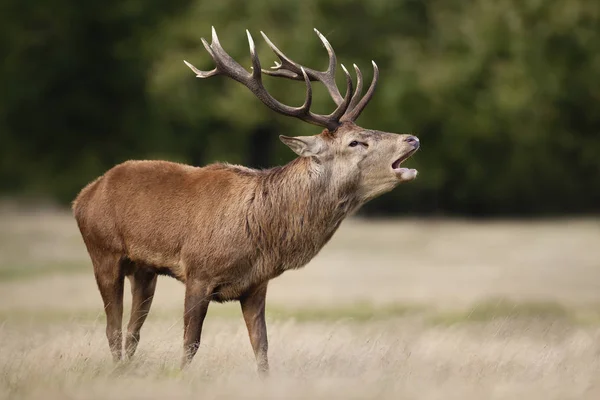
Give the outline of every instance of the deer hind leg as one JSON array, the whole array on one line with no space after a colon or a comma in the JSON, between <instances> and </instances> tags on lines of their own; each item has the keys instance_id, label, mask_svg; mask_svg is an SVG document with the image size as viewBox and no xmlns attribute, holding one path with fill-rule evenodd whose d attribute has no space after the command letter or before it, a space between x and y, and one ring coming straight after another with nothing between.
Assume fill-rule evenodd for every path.
<instances>
[{"instance_id":1,"label":"deer hind leg","mask_svg":"<svg viewBox=\"0 0 600 400\"><path fill-rule=\"evenodd\" d=\"M157 274L153 271L147 268L141 268L137 267L128 277L131 285L132 301L132 306L130 319L128 325L125 347L127 358L132 358L137 348L140 338L140 331L145 321L151 306L155 291L157 279Z\"/></svg>"},{"instance_id":2,"label":"deer hind leg","mask_svg":"<svg viewBox=\"0 0 600 400\"><path fill-rule=\"evenodd\" d=\"M122 326L123 304L123 295L124 277L122 265L121 256L117 254L104 254L92 257L96 281L104 303L104 307L107 319L106 333L113 359L116 363L121 360L122 352Z\"/></svg>"}]
</instances>

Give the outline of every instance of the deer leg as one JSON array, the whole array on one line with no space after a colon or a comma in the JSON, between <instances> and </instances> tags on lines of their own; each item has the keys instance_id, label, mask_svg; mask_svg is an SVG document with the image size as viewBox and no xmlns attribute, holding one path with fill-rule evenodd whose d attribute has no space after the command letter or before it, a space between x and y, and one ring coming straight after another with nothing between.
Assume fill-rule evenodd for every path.
<instances>
[{"instance_id":1,"label":"deer leg","mask_svg":"<svg viewBox=\"0 0 600 400\"><path fill-rule=\"evenodd\" d=\"M189 365L199 348L203 323L212 297L212 289L205 283L195 279L186 281L186 289L184 307L184 353L181 365L182 369Z\"/></svg>"},{"instance_id":2,"label":"deer leg","mask_svg":"<svg viewBox=\"0 0 600 400\"><path fill-rule=\"evenodd\" d=\"M121 360L122 352L122 326L123 304L123 295L124 277L120 260L120 256L116 254L97 256L92 259L97 284L103 300L107 320L106 333L113 359L116 363Z\"/></svg>"},{"instance_id":3,"label":"deer leg","mask_svg":"<svg viewBox=\"0 0 600 400\"><path fill-rule=\"evenodd\" d=\"M130 319L128 325L125 347L127 358L132 358L137 348L140 338L140 331L145 321L150 309L155 291L157 279L156 273L148 269L136 268L133 274L128 276L131 285L132 301L132 306Z\"/></svg>"},{"instance_id":4,"label":"deer leg","mask_svg":"<svg viewBox=\"0 0 600 400\"><path fill-rule=\"evenodd\" d=\"M258 372L261 377L266 377L269 371L268 356L267 357L268 347L268 342L265 315L266 295L268 282L265 282L251 291L240 300L243 315L257 363Z\"/></svg>"}]
</instances>

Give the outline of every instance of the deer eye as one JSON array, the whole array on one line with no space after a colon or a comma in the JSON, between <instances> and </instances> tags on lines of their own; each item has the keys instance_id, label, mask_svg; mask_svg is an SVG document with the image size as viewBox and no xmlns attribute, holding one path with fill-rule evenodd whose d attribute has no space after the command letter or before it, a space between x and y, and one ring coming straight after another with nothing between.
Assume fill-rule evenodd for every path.
<instances>
[{"instance_id":1,"label":"deer eye","mask_svg":"<svg viewBox=\"0 0 600 400\"><path fill-rule=\"evenodd\" d=\"M357 141L353 141L348 145L351 147L355 147L360 143Z\"/></svg>"}]
</instances>

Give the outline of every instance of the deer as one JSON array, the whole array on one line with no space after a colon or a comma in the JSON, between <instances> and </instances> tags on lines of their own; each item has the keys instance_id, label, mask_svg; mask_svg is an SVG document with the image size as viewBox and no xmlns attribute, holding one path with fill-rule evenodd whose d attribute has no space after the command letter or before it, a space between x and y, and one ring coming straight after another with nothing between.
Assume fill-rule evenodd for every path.
<instances>
[{"instance_id":1,"label":"deer","mask_svg":"<svg viewBox=\"0 0 600 400\"><path fill-rule=\"evenodd\" d=\"M279 59L271 69L262 69L251 34L246 30L252 65L251 73L225 52L213 26L211 43L200 39L215 64L214 70L202 71L184 61L199 79L222 75L242 84L272 111L321 127L323 131L313 136L278 136L298 157L284 165L260 170L226 163L214 163L201 167L160 160L130 160L116 165L84 187L73 201L72 210L91 261L106 315L106 334L113 361L133 358L140 339L140 331L150 310L159 274L172 277L185 284L182 370L188 366L199 349L204 321L210 302L239 301L260 377L269 375L268 344L265 310L268 282L286 271L301 268L316 256L338 229L343 220L372 199L418 176L415 169L401 167L402 163L420 148L417 136L361 128L354 123L373 96L379 77L378 66L373 61L373 79L366 93L362 97L362 73L355 64L356 88L347 69L342 64L347 92L342 96L335 81L336 55L329 41L315 28L316 33L329 55L329 64L325 71L314 70L296 63L279 50L261 30L261 35ZM286 106L268 93L262 82L262 75L305 82L305 102L299 107ZM321 82L337 106L328 116L311 112L312 82ZM130 281L132 306L123 349L122 317L125 276Z\"/></svg>"}]
</instances>

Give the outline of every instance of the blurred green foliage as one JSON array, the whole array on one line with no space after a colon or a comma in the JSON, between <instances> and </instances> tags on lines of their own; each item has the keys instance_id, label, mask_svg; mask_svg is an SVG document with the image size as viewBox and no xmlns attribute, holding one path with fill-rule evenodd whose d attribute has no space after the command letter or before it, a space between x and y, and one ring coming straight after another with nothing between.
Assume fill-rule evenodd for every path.
<instances>
[{"instance_id":1,"label":"blurred green foliage","mask_svg":"<svg viewBox=\"0 0 600 400\"><path fill-rule=\"evenodd\" d=\"M370 214L401 213L490 215L592 213L600 211L600 21L600 2L593 0L271 0L240 1L176 0L110 0L95 3L64 0L4 0L0 6L0 75L3 83L0 95L0 192L51 196L69 202L83 185L120 161L132 158L162 158L200 165L219 160L262 168L285 163L294 155L278 141L277 134L302 135L319 133L318 128L273 113L241 85L222 77L198 81L182 62L184 58L202 69L212 69L212 63L199 38L210 38L210 25L214 25L225 49L245 67L251 66L244 29L252 32L264 67L276 59L258 34L261 29L292 59L314 68L324 68L328 58L312 28L316 27L331 41L342 64L358 64L370 81L370 59L376 60L382 73L375 97L358 122L364 127L401 133L417 133L423 146L407 165L420 169L419 179L368 204L363 212ZM301 104L304 92L303 83L265 77L266 85L277 98L289 104ZM324 89L316 88L315 111L328 112L334 106Z\"/></svg>"}]
</instances>

